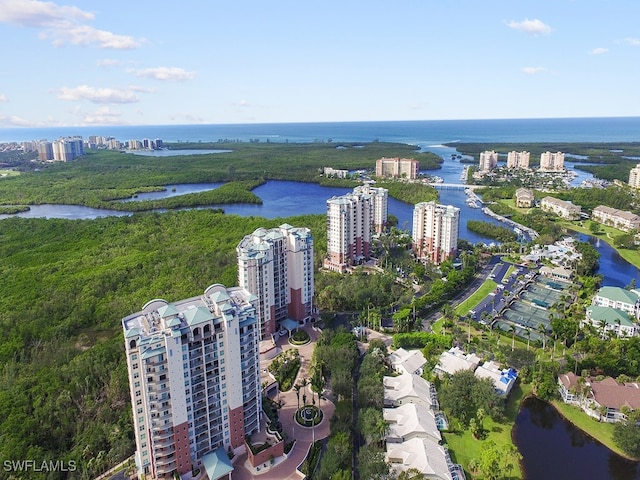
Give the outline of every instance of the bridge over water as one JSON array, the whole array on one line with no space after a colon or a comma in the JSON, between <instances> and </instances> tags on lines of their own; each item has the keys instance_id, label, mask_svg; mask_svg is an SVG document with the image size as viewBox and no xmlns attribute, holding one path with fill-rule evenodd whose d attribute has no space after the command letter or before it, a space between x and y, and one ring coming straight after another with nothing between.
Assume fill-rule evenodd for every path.
<instances>
[{"instance_id":1,"label":"bridge over water","mask_svg":"<svg viewBox=\"0 0 640 480\"><path fill-rule=\"evenodd\" d=\"M429 183L429 185L437 189L452 190L460 190L469 189L474 190L480 188L484 188L484 186L478 185L459 184L453 183Z\"/></svg>"}]
</instances>

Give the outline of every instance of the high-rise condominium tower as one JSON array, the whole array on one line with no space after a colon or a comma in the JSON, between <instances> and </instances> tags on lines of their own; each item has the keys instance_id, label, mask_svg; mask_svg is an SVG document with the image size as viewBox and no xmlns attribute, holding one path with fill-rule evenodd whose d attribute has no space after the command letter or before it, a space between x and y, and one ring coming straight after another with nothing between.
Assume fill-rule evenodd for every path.
<instances>
[{"instance_id":1,"label":"high-rise condominium tower","mask_svg":"<svg viewBox=\"0 0 640 480\"><path fill-rule=\"evenodd\" d=\"M174 472L182 474L204 466L213 456L216 462L224 462L228 450L243 451L245 436L260 430L261 395L258 345L259 335L254 306L255 296L240 287L230 288L217 284L207 288L203 295L171 303L164 300L151 300L142 310L123 319L123 324L136 444L135 459L139 476L148 479L171 479Z\"/></svg>"},{"instance_id":2,"label":"high-rise condominium tower","mask_svg":"<svg viewBox=\"0 0 640 480\"><path fill-rule=\"evenodd\" d=\"M312 303L314 291L313 238L308 228L294 228L286 223L277 228L269 229L260 228L243 238L236 248L237 253L239 285L257 297L256 313L261 339L265 340L277 331L279 322L288 318L302 322L312 315Z\"/></svg>"},{"instance_id":3,"label":"high-rise condominium tower","mask_svg":"<svg viewBox=\"0 0 640 480\"><path fill-rule=\"evenodd\" d=\"M436 204L432 201L415 204L413 218L413 249L416 256L421 260L438 264L456 255L459 229L460 208Z\"/></svg>"}]
</instances>

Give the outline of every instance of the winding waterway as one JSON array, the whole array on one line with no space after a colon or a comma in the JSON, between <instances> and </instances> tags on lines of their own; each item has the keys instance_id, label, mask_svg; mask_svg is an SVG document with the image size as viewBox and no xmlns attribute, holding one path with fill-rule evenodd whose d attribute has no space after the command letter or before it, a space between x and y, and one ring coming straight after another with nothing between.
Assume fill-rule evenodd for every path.
<instances>
[{"instance_id":1,"label":"winding waterway","mask_svg":"<svg viewBox=\"0 0 640 480\"><path fill-rule=\"evenodd\" d=\"M513 432L513 439L523 457L522 464L526 480L547 480L551 479L574 480L625 480L640 479L640 465L616 454L574 426L560 415L553 406L534 397L528 397L523 403L517 417Z\"/></svg>"}]
</instances>

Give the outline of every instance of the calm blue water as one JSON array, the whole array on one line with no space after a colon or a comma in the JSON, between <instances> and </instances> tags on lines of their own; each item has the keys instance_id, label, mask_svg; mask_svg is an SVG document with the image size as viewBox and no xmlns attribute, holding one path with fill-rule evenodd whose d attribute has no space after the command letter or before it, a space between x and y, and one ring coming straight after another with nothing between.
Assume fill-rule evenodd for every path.
<instances>
[{"instance_id":1,"label":"calm blue water","mask_svg":"<svg viewBox=\"0 0 640 480\"><path fill-rule=\"evenodd\" d=\"M638 463L629 461L617 455L584 433L559 415L553 406L534 397L530 397L524 400L517 417L513 432L513 438L523 457L522 466L527 480L543 480L552 479L575 480L591 479L604 480L625 480L640 479L640 468Z\"/></svg>"},{"instance_id":2,"label":"calm blue water","mask_svg":"<svg viewBox=\"0 0 640 480\"><path fill-rule=\"evenodd\" d=\"M331 140L341 142L370 142L374 140L407 143L426 146L458 141L463 142L621 142L640 141L640 117L613 117L605 118L523 119L422 121L298 123L214 125L107 126L31 128L0 128L0 142L54 139L60 136L81 135L86 138L90 135L112 136L122 141L132 139L159 138L167 142L206 142L224 139L246 141L253 139L276 142L307 142Z\"/></svg>"},{"instance_id":3,"label":"calm blue water","mask_svg":"<svg viewBox=\"0 0 640 480\"><path fill-rule=\"evenodd\" d=\"M634 266L629 263L622 257L618 253L618 252L607 243L594 236L582 234L578 234L578 239L583 242L588 242L596 248L600 254L598 273L604 275L603 285L624 288L629 285L633 278L635 281L636 285L640 285L640 271Z\"/></svg>"},{"instance_id":4,"label":"calm blue water","mask_svg":"<svg viewBox=\"0 0 640 480\"><path fill-rule=\"evenodd\" d=\"M352 191L352 189L321 186L317 184L271 180L253 190L264 202L260 205L251 204L213 205L209 208L221 208L228 214L262 217L271 219L310 214L326 214L326 201L333 196L339 196ZM32 205L29 211L20 213L14 216L25 218L47 218L90 219L107 216L125 216L131 213L112 210L105 210L73 205ZM481 210L468 207L465 202L466 198L463 190L441 190L440 195L440 203L457 205L461 210L460 237L474 243L481 242L490 244L493 240L485 238L466 229L467 220L480 220L500 224L493 219L483 214ZM122 201L152 200L215 189L220 183L203 184L169 185L165 191L139 194L136 198L127 199ZM389 198L389 213L398 218L398 227L410 231L412 227L413 205L405 203L393 198ZM6 215L0 215L0 219L9 217Z\"/></svg>"}]
</instances>

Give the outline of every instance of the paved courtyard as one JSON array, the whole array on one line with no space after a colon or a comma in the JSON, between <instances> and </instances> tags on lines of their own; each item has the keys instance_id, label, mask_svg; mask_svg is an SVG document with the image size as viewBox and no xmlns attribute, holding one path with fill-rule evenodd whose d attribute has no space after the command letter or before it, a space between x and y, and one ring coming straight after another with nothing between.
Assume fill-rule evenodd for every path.
<instances>
[{"instance_id":1,"label":"paved courtyard","mask_svg":"<svg viewBox=\"0 0 640 480\"><path fill-rule=\"evenodd\" d=\"M305 477L296 469L305 459L313 440L318 440L326 437L330 434L329 422L334 412L334 405L329 400L321 399L320 406L323 413L323 421L314 428L305 428L295 422L294 415L298 404L298 400L294 388L286 392L282 392L274 398L282 403L282 407L279 411L279 417L287 439L295 439L296 441L293 448L285 458L281 457L275 460L274 465L264 464L260 466L260 470L251 466L246 453L233 458L234 469L232 476L232 480L245 480L257 478L264 480L299 480ZM309 378L308 370L316 340L321 333L313 329L312 325L305 325L304 330L311 336L311 343L301 346L293 346L288 343L288 337L278 337L277 346L283 351L287 349L294 348L299 351L301 363L300 369L294 384L305 378ZM300 391L300 402L302 397L305 393L309 401L312 397L312 392L309 385ZM261 372L267 368L271 360L261 361Z\"/></svg>"}]
</instances>

